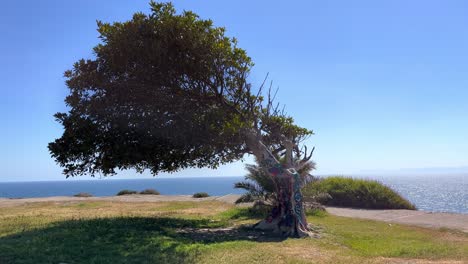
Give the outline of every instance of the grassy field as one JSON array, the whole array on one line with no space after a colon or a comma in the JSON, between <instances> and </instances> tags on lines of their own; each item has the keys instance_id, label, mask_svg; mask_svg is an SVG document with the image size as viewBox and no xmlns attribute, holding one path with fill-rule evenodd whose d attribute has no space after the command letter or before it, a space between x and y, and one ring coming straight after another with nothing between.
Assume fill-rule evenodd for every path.
<instances>
[{"instance_id":1,"label":"grassy field","mask_svg":"<svg viewBox=\"0 0 468 264\"><path fill-rule=\"evenodd\" d=\"M371 221L337 217L321 213L310 214L308 219L314 226L320 238L294 239L283 239L251 230L247 225L257 221L258 217L253 216L247 208L240 208L224 203L212 201L204 202L169 202L147 203L97 202L35 203L14 207L0 207L0 263L186 263L409 263L435 263L445 261L444 263L468 263L468 234L450 230L435 230Z\"/></svg>"}]
</instances>

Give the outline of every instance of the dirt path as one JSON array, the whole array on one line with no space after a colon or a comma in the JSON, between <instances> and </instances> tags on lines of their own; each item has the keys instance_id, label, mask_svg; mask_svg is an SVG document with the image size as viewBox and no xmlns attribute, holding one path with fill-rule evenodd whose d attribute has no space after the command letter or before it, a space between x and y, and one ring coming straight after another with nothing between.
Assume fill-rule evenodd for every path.
<instances>
[{"instance_id":1,"label":"dirt path","mask_svg":"<svg viewBox=\"0 0 468 264\"><path fill-rule=\"evenodd\" d=\"M159 202L182 201L193 201L195 202L217 200L229 203L234 203L239 196L237 195L214 196L203 198L193 198L192 195L123 195L121 196L114 196L92 197L85 197L57 196L51 197L29 198L22 198L14 199L4 198L0 198L0 207L6 207L17 206L31 203L42 202L54 202L61 203L59 202L88 201L105 201L128 202Z\"/></svg>"},{"instance_id":2,"label":"dirt path","mask_svg":"<svg viewBox=\"0 0 468 264\"><path fill-rule=\"evenodd\" d=\"M334 215L348 217L367 219L396 223L420 226L434 228L443 228L456 229L468 233L468 214L440 213L436 213L411 210L373 210L357 209L341 208L327 207L328 212Z\"/></svg>"},{"instance_id":3,"label":"dirt path","mask_svg":"<svg viewBox=\"0 0 468 264\"><path fill-rule=\"evenodd\" d=\"M333 215L382 221L392 223L396 223L420 226L434 228L447 228L460 230L468 233L468 214L436 213L408 210L374 210L356 209L327 207L327 211ZM193 201L197 202L201 201L214 200L222 201L228 203L234 203L239 196L231 194L223 196L215 196L204 198L194 198L190 195L133 195L83 198L77 197L68 197L64 196L37 198L10 199L0 198L0 207L4 207L17 206L30 203L41 202L55 202L86 201L107 201L130 202L151 202L174 201Z\"/></svg>"}]
</instances>

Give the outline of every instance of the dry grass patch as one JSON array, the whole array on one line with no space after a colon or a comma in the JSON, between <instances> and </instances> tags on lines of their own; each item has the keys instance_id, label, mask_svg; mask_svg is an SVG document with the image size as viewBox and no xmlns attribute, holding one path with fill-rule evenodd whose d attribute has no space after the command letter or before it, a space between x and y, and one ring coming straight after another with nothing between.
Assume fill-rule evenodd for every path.
<instances>
[{"instance_id":1,"label":"dry grass patch","mask_svg":"<svg viewBox=\"0 0 468 264\"><path fill-rule=\"evenodd\" d=\"M266 263L351 263L359 264L364 263L372 263L372 260L350 254L344 254L340 251L323 248L312 239L297 239L295 240L288 240L281 242L268 242L264 243L252 242L237 242L223 243L223 245L214 245L205 252L202 252L199 262L208 264L215 263Z\"/></svg>"}]
</instances>

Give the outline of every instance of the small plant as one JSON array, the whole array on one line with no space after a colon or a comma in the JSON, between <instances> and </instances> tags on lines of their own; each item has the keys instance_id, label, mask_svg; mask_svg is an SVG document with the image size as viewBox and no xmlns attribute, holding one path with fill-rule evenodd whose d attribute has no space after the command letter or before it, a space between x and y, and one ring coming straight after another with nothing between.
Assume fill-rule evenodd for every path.
<instances>
[{"instance_id":1,"label":"small plant","mask_svg":"<svg viewBox=\"0 0 468 264\"><path fill-rule=\"evenodd\" d=\"M85 192L82 192L75 194L74 197L93 197L93 195Z\"/></svg>"},{"instance_id":2,"label":"small plant","mask_svg":"<svg viewBox=\"0 0 468 264\"><path fill-rule=\"evenodd\" d=\"M146 189L142 191L138 194L147 195L160 195L159 191L158 191L154 189Z\"/></svg>"},{"instance_id":3,"label":"small plant","mask_svg":"<svg viewBox=\"0 0 468 264\"><path fill-rule=\"evenodd\" d=\"M323 217L327 216L328 214L326 210L323 210L319 208L306 208L306 213L308 216Z\"/></svg>"},{"instance_id":4,"label":"small plant","mask_svg":"<svg viewBox=\"0 0 468 264\"><path fill-rule=\"evenodd\" d=\"M277 203L276 184L273 178L263 169L257 164L247 164L245 168L249 173L245 176L245 180L240 182L235 183L234 188L246 190L240 197L235 203L240 203L261 202L272 205ZM303 182L306 183L311 182L317 180L309 173L315 169L315 163L311 162L307 162L298 172L300 175ZM281 158L277 157L279 159Z\"/></svg>"},{"instance_id":5,"label":"small plant","mask_svg":"<svg viewBox=\"0 0 468 264\"><path fill-rule=\"evenodd\" d=\"M207 193L205 192L204 192L200 192L193 194L193 198L203 198L211 196Z\"/></svg>"},{"instance_id":6,"label":"small plant","mask_svg":"<svg viewBox=\"0 0 468 264\"><path fill-rule=\"evenodd\" d=\"M125 189L126 190L122 190L117 193L117 196L126 195L137 194L138 192L133 190L129 190Z\"/></svg>"}]
</instances>

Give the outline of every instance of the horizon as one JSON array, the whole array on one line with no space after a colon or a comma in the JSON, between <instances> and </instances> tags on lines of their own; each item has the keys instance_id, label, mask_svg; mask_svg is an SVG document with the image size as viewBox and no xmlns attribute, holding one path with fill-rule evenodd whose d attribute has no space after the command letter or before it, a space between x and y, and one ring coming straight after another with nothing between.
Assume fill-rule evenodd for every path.
<instances>
[{"instance_id":1,"label":"horizon","mask_svg":"<svg viewBox=\"0 0 468 264\"><path fill-rule=\"evenodd\" d=\"M256 64L249 79L257 86L267 73L280 89L277 98L299 125L312 129L316 134L307 141L307 145L317 147L313 159L318 164L314 175L349 175L405 170L461 170L468 174L468 124L466 120L468 113L468 94L466 74L468 54L467 3L455 1L425 1L381 3L370 1L322 3L298 2L293 5L282 5L265 1L222 3L211 0L203 3L172 1L178 11L192 10L203 18L213 20L215 25L226 27L228 35L236 38ZM74 4L56 1L33 2L26 5L20 1L7 3L0 16L0 30L5 34L0 46L5 61L0 67L1 86L3 94L0 106L4 128L0 133L2 149L0 153L1 165L0 182L25 181L66 180L60 168L48 154L47 144L60 136L63 131L52 115L66 109L63 101L68 91L62 73L80 58L92 58L92 47L100 43L96 29L96 20L107 22L127 21L136 12L149 13L148 1L129 2L119 1L81 1ZM254 162L247 156L244 163L237 162L222 166L218 170L202 169L189 169L171 174L163 173L157 177L163 178L226 175L245 175L244 164ZM116 179L136 179L134 171L126 171L110 177ZM149 172L137 177L151 179ZM82 180L94 180L88 176L82 176Z\"/></svg>"},{"instance_id":2,"label":"horizon","mask_svg":"<svg viewBox=\"0 0 468 264\"><path fill-rule=\"evenodd\" d=\"M451 176L468 176L468 167L460 167L446 168L441 167L437 168L408 168L395 170L377 171L363 171L358 173L346 174L311 174L315 177L323 178L337 176L368 179L377 179L383 177L431 177L438 176L436 177ZM20 180L10 179L12 180L0 180L0 183L10 183L33 182L44 182L67 181L85 181L108 180L138 180L167 179L184 179L207 178L243 178L248 173L246 172L241 175L167 175L147 175L135 173L137 175L128 175L128 173L120 174L112 176L89 177L79 176L60 179L50 179Z\"/></svg>"}]
</instances>

